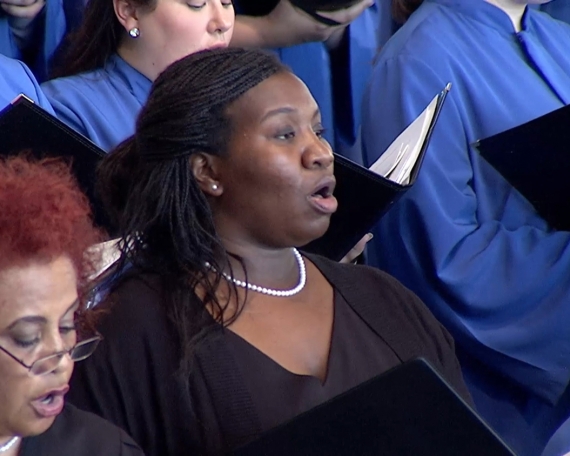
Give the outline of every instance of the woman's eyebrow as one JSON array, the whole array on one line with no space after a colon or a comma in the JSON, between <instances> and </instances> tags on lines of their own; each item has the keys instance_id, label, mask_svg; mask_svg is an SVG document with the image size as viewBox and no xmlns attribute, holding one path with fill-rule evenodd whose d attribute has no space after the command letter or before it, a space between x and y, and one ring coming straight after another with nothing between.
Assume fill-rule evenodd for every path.
<instances>
[{"instance_id":1,"label":"woman's eyebrow","mask_svg":"<svg viewBox=\"0 0 570 456\"><path fill-rule=\"evenodd\" d=\"M287 114L292 113L297 111L297 109L292 107L286 106L278 108L269 111L262 117L261 122L262 122L266 120L271 117L281 114Z\"/></svg>"},{"instance_id":2,"label":"woman's eyebrow","mask_svg":"<svg viewBox=\"0 0 570 456\"><path fill-rule=\"evenodd\" d=\"M40 325L44 325L47 323L47 319L42 316L37 316L31 315L29 316L25 316L18 319L9 325L7 329L9 330L13 328L17 325L21 323L26 323ZM79 304L79 297L73 301L73 302L67 309L64 314L65 315L70 312L73 308Z\"/></svg>"},{"instance_id":3,"label":"woman's eyebrow","mask_svg":"<svg viewBox=\"0 0 570 456\"><path fill-rule=\"evenodd\" d=\"M27 323L31 324L44 325L47 323L47 319L45 317L39 316L26 316L18 319L9 325L7 329L11 329L15 327L17 325L21 323Z\"/></svg>"}]
</instances>

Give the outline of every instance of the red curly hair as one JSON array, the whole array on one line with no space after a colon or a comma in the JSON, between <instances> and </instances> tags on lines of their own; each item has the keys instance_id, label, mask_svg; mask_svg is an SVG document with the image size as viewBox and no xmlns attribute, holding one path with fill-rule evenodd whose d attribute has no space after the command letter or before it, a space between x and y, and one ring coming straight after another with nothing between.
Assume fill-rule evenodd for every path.
<instances>
[{"instance_id":1,"label":"red curly hair","mask_svg":"<svg viewBox=\"0 0 570 456\"><path fill-rule=\"evenodd\" d=\"M93 257L94 253L86 253L87 248L103 239L102 233L94 227L89 201L79 188L67 164L58 159L33 160L23 156L18 156L0 160L0 269L11 265L24 264L30 261L49 261L60 256L66 256L72 261L78 276L78 289L81 295L98 259Z\"/></svg>"}]
</instances>

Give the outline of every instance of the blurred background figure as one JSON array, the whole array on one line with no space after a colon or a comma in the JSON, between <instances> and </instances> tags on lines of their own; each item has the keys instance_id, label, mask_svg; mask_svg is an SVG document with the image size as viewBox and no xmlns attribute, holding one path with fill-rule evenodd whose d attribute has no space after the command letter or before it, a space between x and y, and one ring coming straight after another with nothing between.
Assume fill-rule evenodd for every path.
<instances>
[{"instance_id":1,"label":"blurred background figure","mask_svg":"<svg viewBox=\"0 0 570 456\"><path fill-rule=\"evenodd\" d=\"M27 66L18 60L11 59L0 54L0 110L7 106L11 102L21 93L25 94L30 99L49 112L53 114L51 106L42 91L34 76Z\"/></svg>"}]
</instances>

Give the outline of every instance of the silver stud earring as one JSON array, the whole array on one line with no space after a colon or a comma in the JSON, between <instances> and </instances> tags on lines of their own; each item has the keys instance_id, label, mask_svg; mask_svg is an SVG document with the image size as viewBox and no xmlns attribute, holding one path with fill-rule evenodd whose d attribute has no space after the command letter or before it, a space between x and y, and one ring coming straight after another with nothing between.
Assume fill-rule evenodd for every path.
<instances>
[{"instance_id":1,"label":"silver stud earring","mask_svg":"<svg viewBox=\"0 0 570 456\"><path fill-rule=\"evenodd\" d=\"M215 191L218 189L218 185L214 184L212 186L212 190Z\"/></svg>"},{"instance_id":2,"label":"silver stud earring","mask_svg":"<svg viewBox=\"0 0 570 456\"><path fill-rule=\"evenodd\" d=\"M139 28L135 27L133 27L133 28L128 31L130 32L128 32L131 37L135 39L139 37L140 36L140 32Z\"/></svg>"}]
</instances>

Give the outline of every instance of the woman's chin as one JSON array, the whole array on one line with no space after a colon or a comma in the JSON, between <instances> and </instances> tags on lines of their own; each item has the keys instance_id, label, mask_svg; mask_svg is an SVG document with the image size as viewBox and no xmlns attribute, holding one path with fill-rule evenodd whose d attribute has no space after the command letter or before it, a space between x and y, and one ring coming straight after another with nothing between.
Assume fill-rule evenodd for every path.
<instances>
[{"instance_id":1,"label":"woman's chin","mask_svg":"<svg viewBox=\"0 0 570 456\"><path fill-rule=\"evenodd\" d=\"M48 430L53 424L57 416L53 416L48 418L39 418L35 417L24 424L21 428L19 434L26 437L36 436L42 434Z\"/></svg>"},{"instance_id":2,"label":"woman's chin","mask_svg":"<svg viewBox=\"0 0 570 456\"><path fill-rule=\"evenodd\" d=\"M330 223L330 219L328 219L319 223L315 223L311 228L311 229L304 233L303 232L304 236L299 236L300 239L296 246L302 247L322 237L327 231L329 227Z\"/></svg>"}]
</instances>

